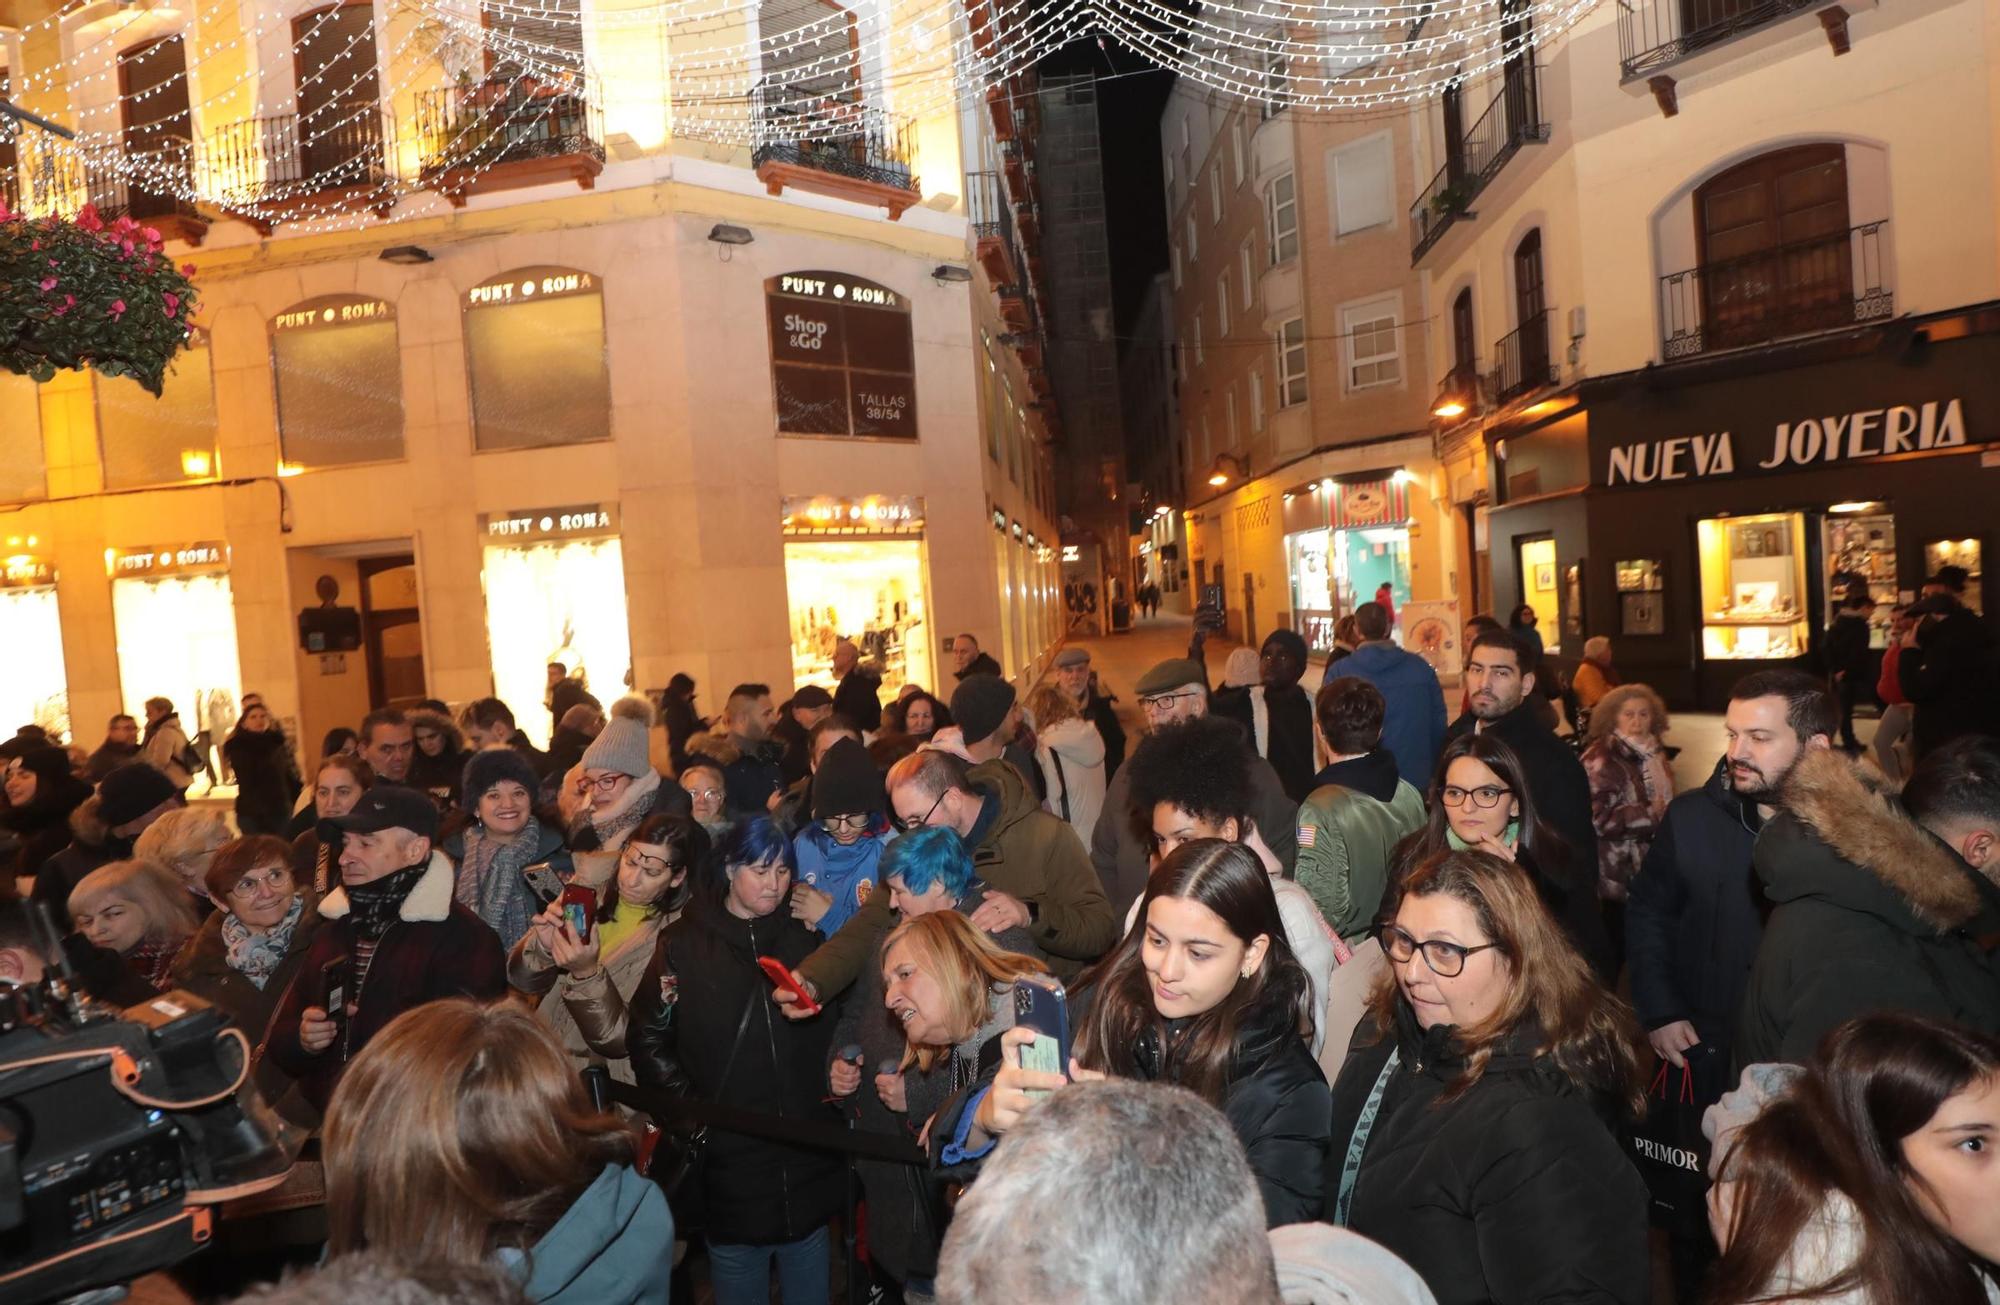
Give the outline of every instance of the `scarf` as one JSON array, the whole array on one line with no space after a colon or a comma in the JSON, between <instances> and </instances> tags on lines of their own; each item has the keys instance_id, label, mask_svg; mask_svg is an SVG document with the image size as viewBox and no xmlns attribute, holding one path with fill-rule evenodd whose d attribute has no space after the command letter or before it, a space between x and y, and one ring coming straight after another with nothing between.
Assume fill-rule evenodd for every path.
<instances>
[{"instance_id":1,"label":"scarf","mask_svg":"<svg viewBox=\"0 0 2000 1305\"><path fill-rule=\"evenodd\" d=\"M1509 822L1502 834L1500 841L1510 848L1517 848L1520 834L1520 823L1517 819ZM1449 848L1456 851L1468 850L1476 846L1462 838L1447 824L1445 831Z\"/></svg>"},{"instance_id":2,"label":"scarf","mask_svg":"<svg viewBox=\"0 0 2000 1305\"><path fill-rule=\"evenodd\" d=\"M1635 754L1639 761L1645 799L1656 824L1664 818L1666 808L1673 795L1673 783L1663 745L1657 736L1634 738L1621 733L1614 736Z\"/></svg>"},{"instance_id":3,"label":"scarf","mask_svg":"<svg viewBox=\"0 0 2000 1305\"><path fill-rule=\"evenodd\" d=\"M488 924L499 937L503 947L511 948L526 931L536 911L535 900L520 872L533 861L543 833L539 822L531 818L517 835L505 841L477 825L468 830L454 883L454 898Z\"/></svg>"},{"instance_id":4,"label":"scarf","mask_svg":"<svg viewBox=\"0 0 2000 1305\"><path fill-rule=\"evenodd\" d=\"M169 942L143 941L122 957L129 968L160 992L166 992L174 986L171 975L172 964L179 950L180 940Z\"/></svg>"},{"instance_id":5,"label":"scarf","mask_svg":"<svg viewBox=\"0 0 2000 1305\"><path fill-rule=\"evenodd\" d=\"M581 832L581 827L587 825L596 838L596 847L578 850L620 851L629 833L651 812L662 779L657 772L648 770L646 774L634 777L631 783L617 801L605 808L593 807L579 815L573 826L573 832Z\"/></svg>"},{"instance_id":6,"label":"scarf","mask_svg":"<svg viewBox=\"0 0 2000 1305\"><path fill-rule=\"evenodd\" d=\"M345 887L351 910L349 918L357 938L377 942L400 917L400 909L428 867L428 862L397 871L366 884Z\"/></svg>"},{"instance_id":7,"label":"scarf","mask_svg":"<svg viewBox=\"0 0 2000 1305\"><path fill-rule=\"evenodd\" d=\"M294 901L283 919L266 932L260 934L252 931L234 912L224 913L220 932L226 949L226 962L230 968L244 975L259 991L263 990L272 974L285 958L294 930L303 914L304 900L302 895L295 895Z\"/></svg>"}]
</instances>

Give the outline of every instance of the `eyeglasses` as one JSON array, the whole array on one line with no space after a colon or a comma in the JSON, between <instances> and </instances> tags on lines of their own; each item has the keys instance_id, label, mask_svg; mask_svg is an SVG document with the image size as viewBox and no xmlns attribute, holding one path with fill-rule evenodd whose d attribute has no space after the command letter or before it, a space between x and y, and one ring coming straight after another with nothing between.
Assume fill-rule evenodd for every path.
<instances>
[{"instance_id":1,"label":"eyeglasses","mask_svg":"<svg viewBox=\"0 0 2000 1305\"><path fill-rule=\"evenodd\" d=\"M872 820L872 816L866 813L823 817L820 821L821 825L830 832L844 832L849 831L866 832Z\"/></svg>"},{"instance_id":2,"label":"eyeglasses","mask_svg":"<svg viewBox=\"0 0 2000 1305\"><path fill-rule=\"evenodd\" d=\"M1469 799L1473 806L1483 809L1491 809L1498 805L1502 798L1513 791L1505 786L1481 786L1471 789L1450 785L1441 788L1439 797L1446 806L1464 807Z\"/></svg>"},{"instance_id":3,"label":"eyeglasses","mask_svg":"<svg viewBox=\"0 0 2000 1305\"><path fill-rule=\"evenodd\" d=\"M692 789L685 790L691 800L701 801L706 800L719 800L724 796L723 789L709 787L708 788Z\"/></svg>"},{"instance_id":4,"label":"eyeglasses","mask_svg":"<svg viewBox=\"0 0 2000 1305\"><path fill-rule=\"evenodd\" d=\"M928 825L930 818L935 812L945 796L951 790L947 789L941 792L922 818L914 821L908 820L900 816L896 817L894 823L899 830L905 832L913 831Z\"/></svg>"},{"instance_id":5,"label":"eyeglasses","mask_svg":"<svg viewBox=\"0 0 2000 1305\"><path fill-rule=\"evenodd\" d=\"M607 794L614 792L621 783L629 781L631 777L620 773L616 773L593 781L586 778L581 782L581 787L588 788L594 788L597 793Z\"/></svg>"},{"instance_id":6,"label":"eyeglasses","mask_svg":"<svg viewBox=\"0 0 2000 1305\"><path fill-rule=\"evenodd\" d=\"M1185 689L1168 693L1155 695L1143 695L1138 698L1139 703L1143 709L1150 712L1171 710L1174 703L1180 699L1200 695L1205 691L1198 689Z\"/></svg>"},{"instance_id":7,"label":"eyeglasses","mask_svg":"<svg viewBox=\"0 0 2000 1305\"><path fill-rule=\"evenodd\" d=\"M628 844L623 853L625 859L642 869L655 874L661 874L686 869L686 862L674 862L637 851L636 845Z\"/></svg>"},{"instance_id":8,"label":"eyeglasses","mask_svg":"<svg viewBox=\"0 0 2000 1305\"><path fill-rule=\"evenodd\" d=\"M1381 926L1379 937L1384 951L1390 960L1398 964L1407 963L1420 949L1428 967L1439 977L1458 977L1464 970L1466 958L1475 953L1499 947L1498 942L1469 947L1437 939L1419 943L1412 935L1395 925Z\"/></svg>"}]
</instances>

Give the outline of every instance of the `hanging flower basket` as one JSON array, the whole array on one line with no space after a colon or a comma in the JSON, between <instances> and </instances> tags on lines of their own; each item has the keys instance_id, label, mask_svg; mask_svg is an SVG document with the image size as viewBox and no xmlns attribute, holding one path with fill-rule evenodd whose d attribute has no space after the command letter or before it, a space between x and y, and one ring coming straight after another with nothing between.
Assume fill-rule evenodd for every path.
<instances>
[{"instance_id":1,"label":"hanging flower basket","mask_svg":"<svg viewBox=\"0 0 2000 1305\"><path fill-rule=\"evenodd\" d=\"M157 397L174 356L187 345L196 304L192 264L177 269L163 253L160 232L126 217L104 224L93 205L86 204L72 220L52 216L32 219L0 209L0 366L44 383L60 370L91 368L104 375L130 377Z\"/></svg>"}]
</instances>

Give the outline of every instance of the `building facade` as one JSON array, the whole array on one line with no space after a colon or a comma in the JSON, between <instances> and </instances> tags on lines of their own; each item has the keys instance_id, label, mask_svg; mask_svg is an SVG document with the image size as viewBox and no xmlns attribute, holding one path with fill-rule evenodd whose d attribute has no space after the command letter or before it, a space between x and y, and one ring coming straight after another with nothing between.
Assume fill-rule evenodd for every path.
<instances>
[{"instance_id":1,"label":"building facade","mask_svg":"<svg viewBox=\"0 0 2000 1305\"><path fill-rule=\"evenodd\" d=\"M1131 564L1136 587L1157 587L1161 610L1184 615L1191 611L1192 573L1187 557L1185 519L1177 507L1185 502L1187 445L1182 438L1178 403L1180 354L1172 334L1173 314L1170 273L1162 272L1152 277L1119 356L1119 374L1128 468L1132 479L1128 496L1138 528L1131 536Z\"/></svg>"},{"instance_id":2,"label":"building facade","mask_svg":"<svg viewBox=\"0 0 2000 1305\"><path fill-rule=\"evenodd\" d=\"M511 67L513 6L496 5L478 40L410 31L405 10L367 3L324 13L301 3L242 31L235 10L141 11L107 5L27 15L2 47L22 104L54 120L122 131L126 150L167 160L160 185L95 175L49 140L20 138L12 199L28 212L66 211L85 199L157 226L196 273L200 331L157 401L128 382L69 372L44 385L0 377L0 541L7 545L5 712L18 721L66 712L87 740L110 714L165 695L193 729L226 729L245 690L257 691L309 742L375 706L499 693L538 742L548 735L543 666L561 660L606 698L692 674L710 712L735 682L827 683L833 640L854 637L896 687L950 687L949 638L969 630L1017 677L1036 674L1061 625L1048 429L1028 416L1021 357L992 343L997 297L978 271L969 202L1000 131L915 48L892 3L852 10L763 4L683 37L645 16L585 3L575 68ZM748 40L763 51L762 77L703 122L670 114L661 69ZM833 50L864 93L831 113L809 81ZM1004 362L1016 401L993 400Z\"/></svg>"}]
</instances>

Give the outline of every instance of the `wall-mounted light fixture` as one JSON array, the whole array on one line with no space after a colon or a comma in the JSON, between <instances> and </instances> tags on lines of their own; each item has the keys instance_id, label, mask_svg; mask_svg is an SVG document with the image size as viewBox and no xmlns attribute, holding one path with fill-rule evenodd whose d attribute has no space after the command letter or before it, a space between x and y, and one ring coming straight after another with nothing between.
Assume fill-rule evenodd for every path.
<instances>
[{"instance_id":1,"label":"wall-mounted light fixture","mask_svg":"<svg viewBox=\"0 0 2000 1305\"><path fill-rule=\"evenodd\" d=\"M1233 473L1235 478L1240 479L1247 476L1247 469L1243 460L1234 455L1225 453L1217 456L1206 481L1210 486L1220 488L1230 483Z\"/></svg>"},{"instance_id":2,"label":"wall-mounted light fixture","mask_svg":"<svg viewBox=\"0 0 2000 1305\"><path fill-rule=\"evenodd\" d=\"M427 250L417 245L402 245L383 249L378 256L380 261L397 265L422 265L434 262L434 256Z\"/></svg>"},{"instance_id":3,"label":"wall-mounted light fixture","mask_svg":"<svg viewBox=\"0 0 2000 1305\"><path fill-rule=\"evenodd\" d=\"M934 280L940 283L967 283L971 281L972 275L970 268L962 265L940 264L935 267L932 274Z\"/></svg>"},{"instance_id":4,"label":"wall-mounted light fixture","mask_svg":"<svg viewBox=\"0 0 2000 1305\"><path fill-rule=\"evenodd\" d=\"M738 246L747 245L754 242L755 236L748 228L724 223L714 224L706 237L709 241L723 245Z\"/></svg>"}]
</instances>

